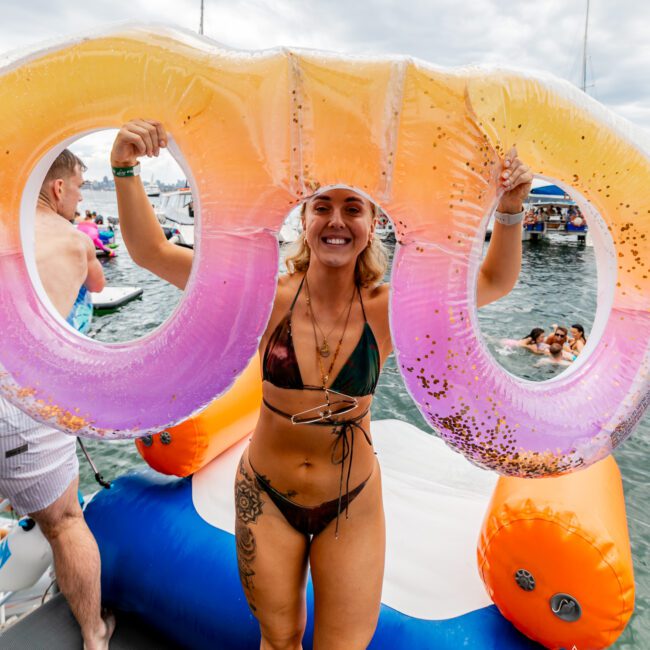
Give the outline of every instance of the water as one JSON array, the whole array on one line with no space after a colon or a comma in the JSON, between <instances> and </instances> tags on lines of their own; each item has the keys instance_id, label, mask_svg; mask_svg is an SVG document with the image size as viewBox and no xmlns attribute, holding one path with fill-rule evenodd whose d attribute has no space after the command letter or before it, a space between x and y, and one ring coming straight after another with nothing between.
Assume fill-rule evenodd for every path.
<instances>
[{"instance_id":1,"label":"water","mask_svg":"<svg viewBox=\"0 0 650 650\"><path fill-rule=\"evenodd\" d=\"M596 267L593 248L580 244L554 240L553 242L524 242L522 273L517 286L507 297L480 310L479 321L489 348L501 364L509 371L532 380L544 380L561 370L555 367L534 368L537 357L524 350L509 350L500 344L501 338L522 338L535 326L548 328L553 323L568 325L581 322L589 336L596 308ZM650 457L650 414L646 414L634 435L615 452L623 478L636 581L636 612L627 628L614 647L620 650L650 648L650 470L647 462ZM104 341L124 341L146 334L169 316L182 297L182 292L135 266L121 244L118 258L102 260L109 285L137 285L145 289L142 299L134 301L115 312L95 318L89 335ZM381 376L373 406L373 419L399 418L425 430L429 428L409 398L392 355L387 361ZM113 479L124 472L145 467L132 442L127 441L108 443L89 441L87 446L93 458L106 478ZM103 214L117 214L114 195L109 192L87 192L81 208L95 210ZM80 458L82 491L90 492L96 489L92 473L84 460Z\"/></svg>"}]
</instances>

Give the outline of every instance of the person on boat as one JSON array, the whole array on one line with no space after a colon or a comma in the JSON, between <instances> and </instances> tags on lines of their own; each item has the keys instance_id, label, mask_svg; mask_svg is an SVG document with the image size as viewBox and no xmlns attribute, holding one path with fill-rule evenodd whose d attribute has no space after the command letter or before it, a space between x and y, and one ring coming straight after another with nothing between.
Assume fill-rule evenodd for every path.
<instances>
[{"instance_id":1,"label":"person on boat","mask_svg":"<svg viewBox=\"0 0 650 650\"><path fill-rule=\"evenodd\" d=\"M569 220L573 228L578 229L585 227L585 221L581 213L577 212L572 215Z\"/></svg>"},{"instance_id":2,"label":"person on boat","mask_svg":"<svg viewBox=\"0 0 650 650\"><path fill-rule=\"evenodd\" d=\"M300 649L306 622L305 586L310 566L315 596L314 647L351 650L368 647L378 620L384 568L385 530L380 471L369 431L371 405L381 368L392 349L388 313L389 287L381 283L387 267L387 254L374 230L381 210L365 194L342 185L321 188L303 203L301 214L303 232L286 260L289 272L279 279L271 316L259 345L264 400L252 438L239 463L235 484L235 532L240 578L249 606L261 626L261 649ZM191 273L193 251L168 243L151 208L136 165L141 156L157 156L168 140L162 125L157 121L133 120L120 128L111 152L122 235L134 262L183 289ZM492 239L478 279L477 295L479 307L506 295L515 284L520 270L522 203L530 191L532 174L512 149L507 155L500 179L501 197Z\"/></svg>"},{"instance_id":3,"label":"person on boat","mask_svg":"<svg viewBox=\"0 0 650 650\"><path fill-rule=\"evenodd\" d=\"M523 223L524 227L529 227L531 230L538 222L538 220L534 210L528 209L525 214Z\"/></svg>"},{"instance_id":4,"label":"person on boat","mask_svg":"<svg viewBox=\"0 0 650 650\"><path fill-rule=\"evenodd\" d=\"M95 213L91 213L89 217L88 212L85 217L81 222L77 224L77 229L87 235L93 243L96 249L104 252L110 257L114 257L117 253L112 249L105 245L100 236L99 229L96 220Z\"/></svg>"},{"instance_id":5,"label":"person on boat","mask_svg":"<svg viewBox=\"0 0 650 650\"><path fill-rule=\"evenodd\" d=\"M538 361L535 365L539 367L547 365L552 365L569 366L572 362L563 355L563 346L559 343L552 343L550 346L548 355Z\"/></svg>"},{"instance_id":6,"label":"person on boat","mask_svg":"<svg viewBox=\"0 0 650 650\"><path fill-rule=\"evenodd\" d=\"M97 545L85 522L78 500L78 466L75 438L31 419L21 410L0 397L0 493L7 497L15 510L34 519L51 545L58 584L80 626L85 648L89 650L106 650L115 624L112 616L101 617L100 578L100 559ZM96 258L92 242L72 225L76 206L81 199L82 173L86 169L81 160L65 149L55 160L45 177L39 194L35 219L35 260L42 284L56 311L70 322L75 318L75 305L81 291L102 291L105 283L102 268Z\"/></svg>"},{"instance_id":7,"label":"person on boat","mask_svg":"<svg viewBox=\"0 0 650 650\"><path fill-rule=\"evenodd\" d=\"M569 347L572 353L576 356L580 354L586 344L586 340L584 327L580 324L573 324L570 328L571 337L568 342Z\"/></svg>"}]
</instances>

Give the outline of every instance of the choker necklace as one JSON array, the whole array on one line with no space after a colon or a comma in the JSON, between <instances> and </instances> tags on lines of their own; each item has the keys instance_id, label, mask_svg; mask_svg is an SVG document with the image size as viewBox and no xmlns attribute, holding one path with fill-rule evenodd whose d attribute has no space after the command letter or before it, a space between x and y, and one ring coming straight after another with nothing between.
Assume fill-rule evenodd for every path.
<instances>
[{"instance_id":1,"label":"choker necklace","mask_svg":"<svg viewBox=\"0 0 650 650\"><path fill-rule=\"evenodd\" d=\"M306 281L306 290L308 298L308 307L314 335L315 347L318 364L321 376L323 390L327 390L326 386L337 359L345 333L347 329L356 290L353 293L347 309L347 314L343 329L335 351L334 355L327 371L323 368L322 358L329 356L329 348L325 339L323 345L319 345L316 329L318 325L312 309L308 284ZM327 354L323 354L323 348L325 345Z\"/></svg>"},{"instance_id":2,"label":"choker necklace","mask_svg":"<svg viewBox=\"0 0 650 650\"><path fill-rule=\"evenodd\" d=\"M317 339L316 341L318 353L324 358L329 357L331 352L328 342L328 338L336 328L346 310L345 306L336 319L334 325L326 335L320 326L314 315L311 304L311 297L308 282L305 277L305 285L307 297L306 303L310 312L312 322L318 329L323 339L322 343L319 347ZM349 317L349 313L356 291L356 287L354 288L350 304L347 308L348 310L348 319Z\"/></svg>"}]
</instances>

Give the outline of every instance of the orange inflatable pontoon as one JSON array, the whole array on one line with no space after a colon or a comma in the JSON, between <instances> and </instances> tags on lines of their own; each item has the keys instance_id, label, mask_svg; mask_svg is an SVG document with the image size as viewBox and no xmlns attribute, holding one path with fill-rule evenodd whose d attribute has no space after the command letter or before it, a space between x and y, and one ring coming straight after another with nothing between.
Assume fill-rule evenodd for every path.
<instances>
[{"instance_id":1,"label":"orange inflatable pontoon","mask_svg":"<svg viewBox=\"0 0 650 650\"><path fill-rule=\"evenodd\" d=\"M634 577L620 472L613 456L608 457L587 469L559 477L536 479L500 477L484 521L478 547L479 570L491 598L501 611L521 632L549 648L591 650L610 647L623 631L634 609Z\"/></svg>"},{"instance_id":2,"label":"orange inflatable pontoon","mask_svg":"<svg viewBox=\"0 0 650 650\"><path fill-rule=\"evenodd\" d=\"M238 378L231 389L208 405L204 410L175 426L158 433L135 440L137 449L143 458L152 468L161 473L183 477L193 474L229 447L253 431L258 417L262 396L262 384L259 365L259 356L255 355L245 370Z\"/></svg>"}]
</instances>

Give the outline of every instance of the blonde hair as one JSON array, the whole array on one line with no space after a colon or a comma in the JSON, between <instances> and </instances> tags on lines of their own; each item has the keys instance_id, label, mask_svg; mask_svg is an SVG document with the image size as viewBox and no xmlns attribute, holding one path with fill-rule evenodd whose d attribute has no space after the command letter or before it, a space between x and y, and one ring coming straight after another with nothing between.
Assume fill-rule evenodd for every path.
<instances>
[{"instance_id":1,"label":"blonde hair","mask_svg":"<svg viewBox=\"0 0 650 650\"><path fill-rule=\"evenodd\" d=\"M378 235L374 233L370 244L358 256L355 268L355 282L362 287L370 287L380 284L386 272L388 265L388 252ZM285 259L285 264L290 275L297 272L306 272L310 263L311 252L306 240L304 230L291 246ZM384 213L378 205L371 203L374 222ZM305 213L306 203L302 203L301 216Z\"/></svg>"}]
</instances>

